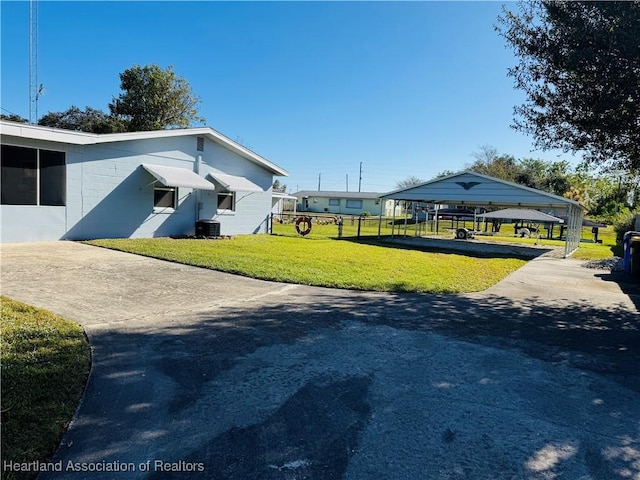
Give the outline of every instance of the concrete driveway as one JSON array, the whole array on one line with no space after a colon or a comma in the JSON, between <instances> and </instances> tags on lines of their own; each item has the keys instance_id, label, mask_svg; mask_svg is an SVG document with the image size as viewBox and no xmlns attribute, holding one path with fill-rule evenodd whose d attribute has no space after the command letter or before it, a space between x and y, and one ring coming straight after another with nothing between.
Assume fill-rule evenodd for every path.
<instances>
[{"instance_id":1,"label":"concrete driveway","mask_svg":"<svg viewBox=\"0 0 640 480\"><path fill-rule=\"evenodd\" d=\"M205 478L218 479L640 479L640 290L606 271L585 269L578 261L539 257L488 291L466 295L408 295L353 292L259 281L68 242L1 245L2 294L47 309L83 324L93 347L93 368L81 406L53 461L61 463L62 472L43 474L39 478L126 479Z\"/></svg>"}]
</instances>

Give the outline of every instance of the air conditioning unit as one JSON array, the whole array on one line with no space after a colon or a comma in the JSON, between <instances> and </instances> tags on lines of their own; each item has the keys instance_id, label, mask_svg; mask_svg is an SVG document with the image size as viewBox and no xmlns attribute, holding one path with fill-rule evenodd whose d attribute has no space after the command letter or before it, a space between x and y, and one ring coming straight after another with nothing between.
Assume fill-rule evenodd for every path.
<instances>
[{"instance_id":1,"label":"air conditioning unit","mask_svg":"<svg viewBox=\"0 0 640 480\"><path fill-rule=\"evenodd\" d=\"M212 220L200 220L196 222L196 226L195 230L196 232L196 236L216 237L220 237L220 222Z\"/></svg>"}]
</instances>

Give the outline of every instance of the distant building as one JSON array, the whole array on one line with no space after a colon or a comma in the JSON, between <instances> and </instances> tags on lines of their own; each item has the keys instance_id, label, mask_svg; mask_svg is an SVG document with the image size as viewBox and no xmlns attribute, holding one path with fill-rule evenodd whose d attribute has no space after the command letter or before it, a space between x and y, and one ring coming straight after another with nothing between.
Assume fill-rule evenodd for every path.
<instances>
[{"instance_id":1,"label":"distant building","mask_svg":"<svg viewBox=\"0 0 640 480\"><path fill-rule=\"evenodd\" d=\"M368 213L375 216L382 214L384 216L392 216L394 201L380 198L384 193L368 192L313 191L305 190L291 194L297 198L297 211L301 212L322 213L326 213L340 215L359 215L363 213ZM396 215L400 213L400 207L396 206Z\"/></svg>"}]
</instances>

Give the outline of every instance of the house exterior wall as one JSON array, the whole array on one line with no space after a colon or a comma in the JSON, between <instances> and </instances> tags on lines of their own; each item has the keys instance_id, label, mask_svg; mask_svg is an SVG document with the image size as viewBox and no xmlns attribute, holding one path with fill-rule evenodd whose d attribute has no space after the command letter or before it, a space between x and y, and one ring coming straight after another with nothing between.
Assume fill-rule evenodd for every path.
<instances>
[{"instance_id":1,"label":"house exterior wall","mask_svg":"<svg viewBox=\"0 0 640 480\"><path fill-rule=\"evenodd\" d=\"M233 235L247 233L267 233L272 204L272 192L273 176L270 172L211 141L206 141L200 171L201 177L217 171L246 178L264 190L260 192L237 191L235 195L236 211L217 211L217 191L203 191L197 192L203 200L203 206L199 214L199 219L215 220L221 222L221 235Z\"/></svg>"},{"instance_id":2,"label":"house exterior wall","mask_svg":"<svg viewBox=\"0 0 640 480\"><path fill-rule=\"evenodd\" d=\"M88 145L83 146L2 135L2 143L6 144L66 152L66 206L1 205L0 210L2 232L0 240L4 242L39 241L65 239L74 240L98 238L142 238L195 233L195 221L199 219L212 219L220 222L222 235L266 232L271 208L271 186L274 176L267 170L206 138L204 152L197 152L196 136L164 137ZM179 167L194 171L199 168L203 178L210 171L216 170L245 177L263 188L264 192L237 192L235 212L217 212L217 192L178 187L178 207L174 210L154 209L153 204L155 178L141 167L142 163ZM196 161L201 154L201 162Z\"/></svg>"}]
</instances>

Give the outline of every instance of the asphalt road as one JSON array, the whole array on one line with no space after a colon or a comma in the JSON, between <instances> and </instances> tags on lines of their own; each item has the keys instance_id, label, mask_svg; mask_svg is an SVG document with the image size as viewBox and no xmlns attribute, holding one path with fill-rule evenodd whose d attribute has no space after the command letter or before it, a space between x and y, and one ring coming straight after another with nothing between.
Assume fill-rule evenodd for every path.
<instances>
[{"instance_id":1,"label":"asphalt road","mask_svg":"<svg viewBox=\"0 0 640 480\"><path fill-rule=\"evenodd\" d=\"M154 479L177 478L247 479L640 479L640 289L620 276L582 267L579 261L539 257L488 291L469 295L407 295L357 292L264 282L68 242L1 245L2 294L55 312L83 324L92 345L94 363L82 404L51 464L62 471L39 475L43 479Z\"/></svg>"}]
</instances>

